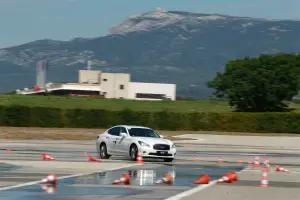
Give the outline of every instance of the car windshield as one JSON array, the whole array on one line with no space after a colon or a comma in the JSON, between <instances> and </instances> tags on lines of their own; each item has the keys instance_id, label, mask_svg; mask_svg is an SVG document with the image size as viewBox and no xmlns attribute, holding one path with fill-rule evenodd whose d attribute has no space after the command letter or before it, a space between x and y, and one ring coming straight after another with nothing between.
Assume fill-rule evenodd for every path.
<instances>
[{"instance_id":1,"label":"car windshield","mask_svg":"<svg viewBox=\"0 0 300 200\"><path fill-rule=\"evenodd\" d=\"M155 130L144 128L130 128L129 130L128 128L129 134L130 136L135 137L145 137L160 138L159 134L154 131Z\"/></svg>"}]
</instances>

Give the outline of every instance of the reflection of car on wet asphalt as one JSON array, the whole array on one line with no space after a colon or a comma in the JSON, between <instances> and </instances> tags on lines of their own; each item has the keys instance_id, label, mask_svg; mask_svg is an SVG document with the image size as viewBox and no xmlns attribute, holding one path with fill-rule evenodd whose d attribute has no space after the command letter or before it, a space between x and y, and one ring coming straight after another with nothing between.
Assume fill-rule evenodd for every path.
<instances>
[{"instance_id":1,"label":"reflection of car on wet asphalt","mask_svg":"<svg viewBox=\"0 0 300 200\"><path fill-rule=\"evenodd\" d=\"M117 155L130 156L131 160L136 161L138 153L140 153L142 157L155 158L162 158L166 162L172 162L176 155L176 148L174 143L169 140L165 139L152 129L147 127L137 126L117 125L119 126L114 126L98 136L96 142L96 149L102 159L108 159L112 155Z\"/></svg>"}]
</instances>

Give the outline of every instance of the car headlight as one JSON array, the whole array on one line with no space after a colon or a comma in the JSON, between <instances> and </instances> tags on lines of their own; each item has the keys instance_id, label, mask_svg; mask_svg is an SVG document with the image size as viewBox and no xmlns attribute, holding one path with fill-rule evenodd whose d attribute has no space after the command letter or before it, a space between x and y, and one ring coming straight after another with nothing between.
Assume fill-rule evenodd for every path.
<instances>
[{"instance_id":1,"label":"car headlight","mask_svg":"<svg viewBox=\"0 0 300 200\"><path fill-rule=\"evenodd\" d=\"M173 143L172 148L176 148L175 143L174 145Z\"/></svg>"},{"instance_id":2,"label":"car headlight","mask_svg":"<svg viewBox=\"0 0 300 200\"><path fill-rule=\"evenodd\" d=\"M137 142L142 146L150 147L150 145L144 142L140 141Z\"/></svg>"}]
</instances>

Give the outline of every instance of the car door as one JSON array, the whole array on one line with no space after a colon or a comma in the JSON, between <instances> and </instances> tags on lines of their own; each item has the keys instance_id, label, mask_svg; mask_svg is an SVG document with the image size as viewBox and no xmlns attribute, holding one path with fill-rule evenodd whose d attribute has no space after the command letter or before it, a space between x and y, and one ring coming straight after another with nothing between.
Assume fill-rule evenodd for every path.
<instances>
[{"instance_id":1,"label":"car door","mask_svg":"<svg viewBox=\"0 0 300 200\"><path fill-rule=\"evenodd\" d=\"M108 147L108 151L112 153L116 153L117 152L115 148L117 139L118 139L120 132L120 128L121 127L118 126L114 127L108 130L109 137L108 135L107 140L108 143L107 145Z\"/></svg>"},{"instance_id":2,"label":"car door","mask_svg":"<svg viewBox=\"0 0 300 200\"><path fill-rule=\"evenodd\" d=\"M129 153L130 138L127 130L125 127L120 127L120 133L126 133L127 135L127 137L125 137L119 136L119 140L118 138L116 146L117 151L121 154L128 155Z\"/></svg>"}]
</instances>

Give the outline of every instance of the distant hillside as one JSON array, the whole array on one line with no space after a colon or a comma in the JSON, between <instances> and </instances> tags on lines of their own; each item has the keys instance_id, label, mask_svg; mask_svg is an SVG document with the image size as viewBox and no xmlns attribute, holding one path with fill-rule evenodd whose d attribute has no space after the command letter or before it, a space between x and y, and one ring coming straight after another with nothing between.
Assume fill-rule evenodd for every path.
<instances>
[{"instance_id":1,"label":"distant hillside","mask_svg":"<svg viewBox=\"0 0 300 200\"><path fill-rule=\"evenodd\" d=\"M47 58L50 62L49 81L77 81L77 70L85 68L87 60L93 60L97 65L96 69L101 69L108 72L128 72L132 74L133 81L177 83L179 96L190 96L200 98L207 97L212 93L206 86L206 82L214 77L217 71L223 71L224 65L230 60L250 56L256 56L263 53L270 54L282 52L289 53L298 53L300 48L300 22L289 20L271 20L229 16L214 14L205 14L185 12L156 10L128 17L124 22L111 28L108 36L90 39L78 38L67 42L50 40L41 40L13 47L0 50L0 70L1 74L0 85L0 92L6 92L32 85L35 81L35 61Z\"/></svg>"}]
</instances>

